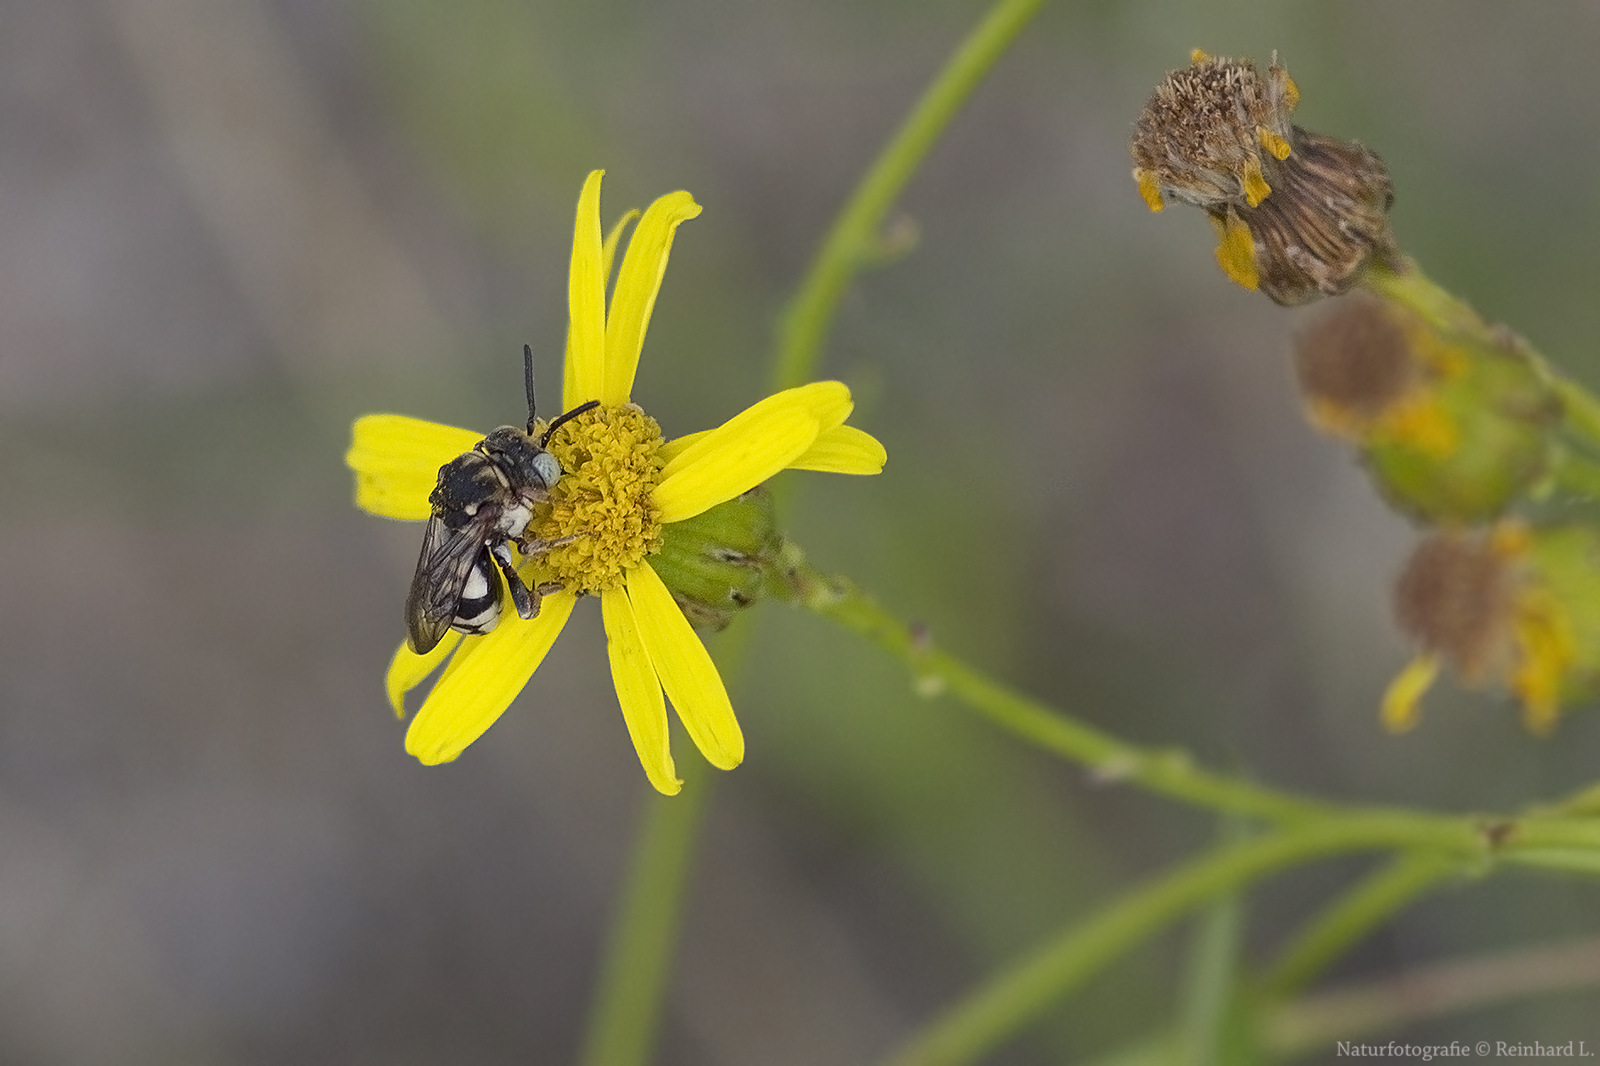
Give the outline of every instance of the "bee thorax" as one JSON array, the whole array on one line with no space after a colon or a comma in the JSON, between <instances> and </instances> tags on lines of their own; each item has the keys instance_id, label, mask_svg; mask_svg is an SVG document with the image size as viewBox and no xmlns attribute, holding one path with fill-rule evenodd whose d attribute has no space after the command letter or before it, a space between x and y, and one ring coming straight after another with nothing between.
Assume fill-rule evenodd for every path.
<instances>
[{"instance_id":1,"label":"bee thorax","mask_svg":"<svg viewBox=\"0 0 1600 1066\"><path fill-rule=\"evenodd\" d=\"M509 538L517 538L522 535L532 518L532 509L527 501L520 496L506 505L496 524L495 530Z\"/></svg>"}]
</instances>

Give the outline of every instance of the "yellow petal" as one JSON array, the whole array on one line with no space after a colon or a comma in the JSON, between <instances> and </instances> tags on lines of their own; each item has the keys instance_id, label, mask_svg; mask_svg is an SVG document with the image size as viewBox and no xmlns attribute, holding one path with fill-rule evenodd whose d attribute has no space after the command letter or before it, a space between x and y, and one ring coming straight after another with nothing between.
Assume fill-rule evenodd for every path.
<instances>
[{"instance_id":1,"label":"yellow petal","mask_svg":"<svg viewBox=\"0 0 1600 1066\"><path fill-rule=\"evenodd\" d=\"M605 277L603 271L599 205L602 169L589 174L581 192L577 208L569 280L569 326L567 360L570 370L564 371L564 383L570 374L572 382L571 392L563 397L565 410L599 397L605 377Z\"/></svg>"},{"instance_id":2,"label":"yellow petal","mask_svg":"<svg viewBox=\"0 0 1600 1066\"><path fill-rule=\"evenodd\" d=\"M821 433L808 450L789 464L788 468L846 474L867 475L880 473L886 460L886 451L883 445L868 433L847 425L840 425Z\"/></svg>"},{"instance_id":3,"label":"yellow petal","mask_svg":"<svg viewBox=\"0 0 1600 1066\"><path fill-rule=\"evenodd\" d=\"M469 450L484 437L481 433L399 415L378 414L359 417L353 425L352 444L344 460L356 473L356 506L372 513L395 519L422 520L432 515L428 497L434 489L440 467Z\"/></svg>"},{"instance_id":4,"label":"yellow petal","mask_svg":"<svg viewBox=\"0 0 1600 1066\"><path fill-rule=\"evenodd\" d=\"M1265 148L1277 159L1282 160L1287 158L1292 152L1292 147L1289 142L1263 126L1257 126L1257 136L1260 144Z\"/></svg>"},{"instance_id":5,"label":"yellow petal","mask_svg":"<svg viewBox=\"0 0 1600 1066\"><path fill-rule=\"evenodd\" d=\"M841 424L853 408L848 388L839 382L819 382L785 390L762 399L716 429L681 438L667 446L672 453L662 472L663 480L670 477L686 466L699 461L705 455L721 447L726 439L740 435L754 425L765 422L779 411L809 413L819 423L819 431Z\"/></svg>"},{"instance_id":6,"label":"yellow petal","mask_svg":"<svg viewBox=\"0 0 1600 1066\"><path fill-rule=\"evenodd\" d=\"M644 338L667 264L674 233L679 224L700 215L701 209L688 192L678 191L659 198L645 211L629 243L612 296L606 327L605 368L602 389L598 396L605 405L619 405L629 402Z\"/></svg>"},{"instance_id":7,"label":"yellow petal","mask_svg":"<svg viewBox=\"0 0 1600 1066\"><path fill-rule=\"evenodd\" d=\"M601 261L602 277L609 282L616 249L628 224L640 216L638 209L630 209L617 222L607 234L602 246ZM571 329L569 324L567 347L567 356L563 361L563 410L569 410L585 401L577 398L576 361L570 358L571 346Z\"/></svg>"},{"instance_id":8,"label":"yellow petal","mask_svg":"<svg viewBox=\"0 0 1600 1066\"><path fill-rule=\"evenodd\" d=\"M642 643L666 693L694 743L709 762L721 769L731 769L743 761L744 741L721 678L711 658L661 580L647 562L627 572L627 588Z\"/></svg>"},{"instance_id":9,"label":"yellow petal","mask_svg":"<svg viewBox=\"0 0 1600 1066\"><path fill-rule=\"evenodd\" d=\"M1140 194L1152 212L1158 212L1163 209L1164 203L1158 180L1154 174L1141 168L1134 168L1133 173Z\"/></svg>"},{"instance_id":10,"label":"yellow petal","mask_svg":"<svg viewBox=\"0 0 1600 1066\"><path fill-rule=\"evenodd\" d=\"M415 687L430 674L444 660L460 641L462 634L452 629L434 648L424 655L418 655L410 650L409 645L403 641L393 657L385 678L386 693L397 718L404 717L403 698L406 692Z\"/></svg>"},{"instance_id":11,"label":"yellow petal","mask_svg":"<svg viewBox=\"0 0 1600 1066\"><path fill-rule=\"evenodd\" d=\"M637 621L627 593L622 587L601 592L602 614L613 681L628 731L649 780L663 794L676 795L683 782L677 778L670 750L668 722L661 683L641 640Z\"/></svg>"},{"instance_id":12,"label":"yellow petal","mask_svg":"<svg viewBox=\"0 0 1600 1066\"><path fill-rule=\"evenodd\" d=\"M1413 659L1390 684L1383 697L1379 719L1390 733L1404 733L1414 728L1420 720L1420 702L1437 677L1439 666L1438 660L1431 656L1422 655Z\"/></svg>"},{"instance_id":13,"label":"yellow petal","mask_svg":"<svg viewBox=\"0 0 1600 1066\"><path fill-rule=\"evenodd\" d=\"M1264 176L1258 159L1253 154L1245 159L1242 182L1247 204L1253 208L1258 206L1272 191Z\"/></svg>"},{"instance_id":14,"label":"yellow petal","mask_svg":"<svg viewBox=\"0 0 1600 1066\"><path fill-rule=\"evenodd\" d=\"M659 458L668 463L675 458L695 442L707 436L713 430L707 430L685 435L666 442L660 448L658 454Z\"/></svg>"},{"instance_id":15,"label":"yellow petal","mask_svg":"<svg viewBox=\"0 0 1600 1066\"><path fill-rule=\"evenodd\" d=\"M1255 249L1253 237L1247 225L1230 208L1224 221L1217 224L1220 236L1219 244L1215 252L1218 263L1227 275L1238 284L1253 291L1259 287L1259 275L1255 259Z\"/></svg>"},{"instance_id":16,"label":"yellow petal","mask_svg":"<svg viewBox=\"0 0 1600 1066\"><path fill-rule=\"evenodd\" d=\"M713 432L704 443L715 447L700 451L698 445L688 450L697 456L687 463L678 461L676 470L662 477L652 495L663 523L682 521L741 494L785 468L809 449L818 436L818 422L805 409L781 408L767 412L766 417L742 425L737 433L723 433L727 426Z\"/></svg>"},{"instance_id":17,"label":"yellow petal","mask_svg":"<svg viewBox=\"0 0 1600 1066\"><path fill-rule=\"evenodd\" d=\"M469 655L458 656L435 685L412 722L406 737L406 750L425 764L432 765L453 760L496 721L530 678L567 622L577 598L570 592L560 592L544 597L540 614L530 621L505 616L491 633L475 641Z\"/></svg>"}]
</instances>

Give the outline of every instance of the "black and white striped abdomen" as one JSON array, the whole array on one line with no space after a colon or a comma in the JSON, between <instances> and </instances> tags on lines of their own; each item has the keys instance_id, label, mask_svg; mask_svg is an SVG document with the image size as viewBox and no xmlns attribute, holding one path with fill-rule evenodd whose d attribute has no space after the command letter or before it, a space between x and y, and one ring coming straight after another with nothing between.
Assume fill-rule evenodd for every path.
<instances>
[{"instance_id":1,"label":"black and white striped abdomen","mask_svg":"<svg viewBox=\"0 0 1600 1066\"><path fill-rule=\"evenodd\" d=\"M486 546L478 555L464 583L451 628L469 635L483 635L494 629L499 620L502 595L502 580L489 550Z\"/></svg>"}]
</instances>

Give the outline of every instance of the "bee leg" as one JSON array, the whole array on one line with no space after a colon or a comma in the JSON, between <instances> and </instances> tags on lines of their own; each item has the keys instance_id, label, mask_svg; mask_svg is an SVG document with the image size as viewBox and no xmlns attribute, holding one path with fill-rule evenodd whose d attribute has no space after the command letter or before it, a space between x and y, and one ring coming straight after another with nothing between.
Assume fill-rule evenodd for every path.
<instances>
[{"instance_id":1,"label":"bee leg","mask_svg":"<svg viewBox=\"0 0 1600 1066\"><path fill-rule=\"evenodd\" d=\"M563 537L546 539L535 539L523 538L518 541L519 548L525 556L535 556L574 542L581 534L574 534Z\"/></svg>"},{"instance_id":2,"label":"bee leg","mask_svg":"<svg viewBox=\"0 0 1600 1066\"><path fill-rule=\"evenodd\" d=\"M492 546L490 550L501 570L507 582L512 600L520 617L526 621L537 616L542 596L543 584L537 590L530 590L518 574L507 542L502 540Z\"/></svg>"}]
</instances>

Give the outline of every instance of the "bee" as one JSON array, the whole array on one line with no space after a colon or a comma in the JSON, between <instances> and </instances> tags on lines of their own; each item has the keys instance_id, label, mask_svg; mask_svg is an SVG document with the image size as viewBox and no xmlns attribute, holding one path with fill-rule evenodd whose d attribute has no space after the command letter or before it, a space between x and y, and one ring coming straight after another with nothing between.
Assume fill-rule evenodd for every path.
<instances>
[{"instance_id":1,"label":"bee","mask_svg":"<svg viewBox=\"0 0 1600 1066\"><path fill-rule=\"evenodd\" d=\"M433 649L451 628L473 636L491 632L499 621L504 587L508 586L518 614L524 621L538 616L542 596L561 590L559 583L544 583L530 589L517 573L509 544L515 542L524 556L533 556L570 542L575 537L541 540L525 536L535 505L546 501L563 472L559 460L544 448L554 431L565 422L599 405L592 400L558 417L535 439L535 397L531 346L523 347L528 419L526 431L508 425L496 429L467 452L441 467L436 486L429 498L434 510L426 525L419 561L404 608L410 648L419 655Z\"/></svg>"}]
</instances>

